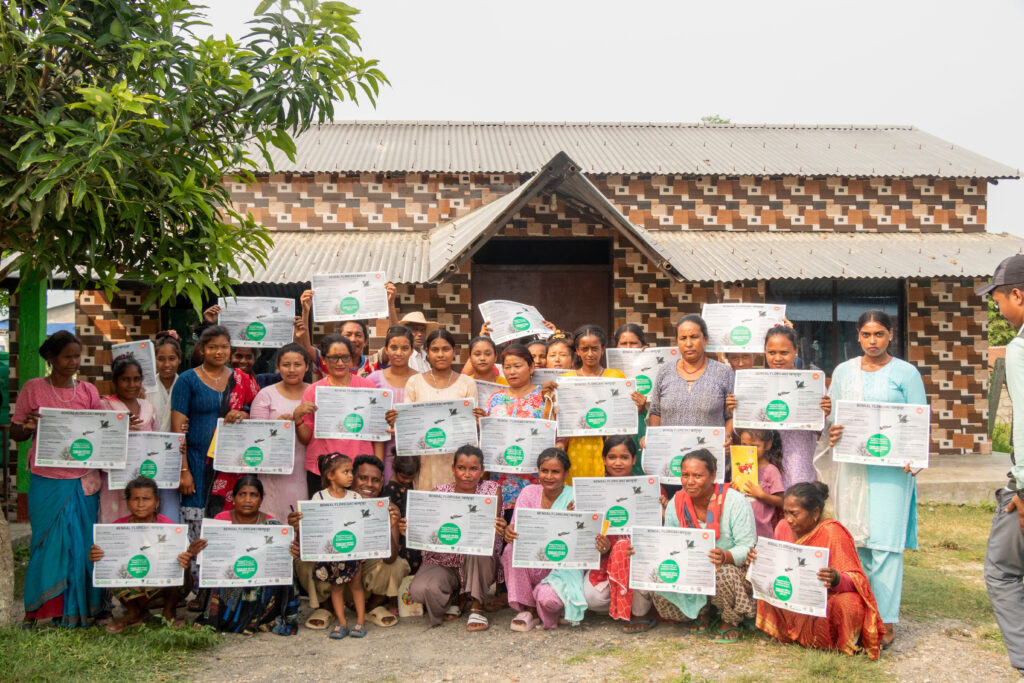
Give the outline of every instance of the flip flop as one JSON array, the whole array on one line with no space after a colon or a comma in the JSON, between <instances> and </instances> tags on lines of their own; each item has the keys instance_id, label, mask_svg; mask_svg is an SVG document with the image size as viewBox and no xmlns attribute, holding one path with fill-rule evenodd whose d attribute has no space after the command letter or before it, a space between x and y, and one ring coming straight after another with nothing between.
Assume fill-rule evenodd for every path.
<instances>
[{"instance_id":1,"label":"flip flop","mask_svg":"<svg viewBox=\"0 0 1024 683\"><path fill-rule=\"evenodd\" d=\"M305 622L306 627L313 630L323 630L327 629L331 621L332 615L327 609L319 608L314 610ZM314 621L321 621L320 625L313 624Z\"/></svg>"},{"instance_id":2,"label":"flip flop","mask_svg":"<svg viewBox=\"0 0 1024 683\"><path fill-rule=\"evenodd\" d=\"M524 611L517 614L511 622L511 630L518 632L527 632L533 629L538 624L538 619L532 615L529 611Z\"/></svg>"},{"instance_id":3,"label":"flip flop","mask_svg":"<svg viewBox=\"0 0 1024 683\"><path fill-rule=\"evenodd\" d=\"M635 620L631 619L623 628L623 632L633 634L643 633L648 631L656 626L657 622L655 619L641 619ZM640 626L643 628L629 628L635 626Z\"/></svg>"},{"instance_id":4,"label":"flip flop","mask_svg":"<svg viewBox=\"0 0 1024 683\"><path fill-rule=\"evenodd\" d=\"M453 604L448 607L443 617L443 621L452 621L458 619L461 615L461 609L457 605Z\"/></svg>"},{"instance_id":5,"label":"flip flop","mask_svg":"<svg viewBox=\"0 0 1024 683\"><path fill-rule=\"evenodd\" d=\"M387 628L395 626L398 622L398 618L392 614L383 606L378 606L367 613L366 617L378 627Z\"/></svg>"},{"instance_id":6,"label":"flip flop","mask_svg":"<svg viewBox=\"0 0 1024 683\"><path fill-rule=\"evenodd\" d=\"M362 638L366 636L367 632L364 624L356 624L349 630L349 635L354 638Z\"/></svg>"},{"instance_id":7,"label":"flip flop","mask_svg":"<svg viewBox=\"0 0 1024 683\"><path fill-rule=\"evenodd\" d=\"M723 629L717 629L716 631L719 635L719 637L713 639L713 642L717 644L734 644L738 642L742 631L742 627L739 625ZM726 635L731 632L735 632L736 636L732 637Z\"/></svg>"},{"instance_id":8,"label":"flip flop","mask_svg":"<svg viewBox=\"0 0 1024 683\"><path fill-rule=\"evenodd\" d=\"M329 639L343 639L349 635L349 629L345 626L338 624L332 630L329 634Z\"/></svg>"},{"instance_id":9,"label":"flip flop","mask_svg":"<svg viewBox=\"0 0 1024 683\"><path fill-rule=\"evenodd\" d=\"M486 616L481 612L474 609L471 612L468 618L467 625L467 631L474 632L487 630L489 627L489 622Z\"/></svg>"}]
</instances>

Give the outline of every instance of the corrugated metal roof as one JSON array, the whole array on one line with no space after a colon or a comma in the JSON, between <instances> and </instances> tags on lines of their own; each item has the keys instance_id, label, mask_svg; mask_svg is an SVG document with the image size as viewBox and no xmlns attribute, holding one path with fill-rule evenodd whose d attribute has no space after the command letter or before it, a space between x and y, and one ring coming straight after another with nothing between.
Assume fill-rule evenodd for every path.
<instances>
[{"instance_id":1,"label":"corrugated metal roof","mask_svg":"<svg viewBox=\"0 0 1024 683\"><path fill-rule=\"evenodd\" d=\"M719 125L668 123L551 123L350 121L315 125L296 139L297 153L294 163L277 149L270 151L277 171L306 172L386 172L533 173L560 151L576 159L585 173L621 174L852 176L1018 178L1021 172L909 126L831 126Z\"/></svg>"},{"instance_id":2,"label":"corrugated metal roof","mask_svg":"<svg viewBox=\"0 0 1024 683\"><path fill-rule=\"evenodd\" d=\"M972 233L814 233L758 232L654 231L640 229L641 233L666 254L683 279L690 281L731 281L769 279L953 277L990 276L999 262L1011 254L1024 253L1024 239L1006 234Z\"/></svg>"},{"instance_id":3,"label":"corrugated metal roof","mask_svg":"<svg viewBox=\"0 0 1024 683\"><path fill-rule=\"evenodd\" d=\"M422 232L388 232L312 231L291 232L273 231L271 235L274 243L269 250L266 267L256 264L251 274L246 270L233 274L242 283L277 283L281 284L309 282L313 274L375 271L384 271L393 283L420 283L429 281L429 243L427 234Z\"/></svg>"}]
</instances>

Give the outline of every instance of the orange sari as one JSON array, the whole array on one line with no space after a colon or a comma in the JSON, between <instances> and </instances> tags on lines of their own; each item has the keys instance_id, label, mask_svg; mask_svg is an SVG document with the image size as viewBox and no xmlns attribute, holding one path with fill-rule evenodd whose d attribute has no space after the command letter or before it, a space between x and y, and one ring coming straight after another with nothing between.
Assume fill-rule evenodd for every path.
<instances>
[{"instance_id":1,"label":"orange sari","mask_svg":"<svg viewBox=\"0 0 1024 683\"><path fill-rule=\"evenodd\" d=\"M852 583L854 590L838 593L829 590L827 617L814 617L776 608L763 601L758 602L756 624L759 629L781 642L796 642L804 646L824 650L837 650L852 656L863 649L871 659L878 659L880 641L885 631L871 587L861 565L852 536L839 522L825 518L811 534L794 541L789 523L781 522L774 533L777 540L829 549L829 565Z\"/></svg>"}]
</instances>

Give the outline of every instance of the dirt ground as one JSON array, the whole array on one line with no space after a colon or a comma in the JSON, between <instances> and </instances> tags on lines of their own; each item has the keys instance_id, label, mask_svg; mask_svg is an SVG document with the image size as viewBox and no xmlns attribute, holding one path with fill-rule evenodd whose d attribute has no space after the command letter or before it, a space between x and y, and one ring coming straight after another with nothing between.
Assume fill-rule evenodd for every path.
<instances>
[{"instance_id":1,"label":"dirt ground","mask_svg":"<svg viewBox=\"0 0 1024 683\"><path fill-rule=\"evenodd\" d=\"M951 621L902 622L896 645L876 664L861 656L855 658L814 653L794 645L782 645L748 631L739 645L714 645L704 636L689 635L680 627L663 623L644 635L627 635L607 617L589 615L581 627L516 634L508 629L514 612L507 610L491 615L491 629L482 633L465 633L465 619L430 629L425 618L410 618L387 630L369 624L367 638L330 641L325 632L301 628L296 636L284 638L265 633L253 637L225 636L225 645L206 657L194 678L201 681L337 680L512 681L674 680L678 681L723 680L763 681L796 680L1017 681L1021 678L1010 665L997 633Z\"/></svg>"}]
</instances>

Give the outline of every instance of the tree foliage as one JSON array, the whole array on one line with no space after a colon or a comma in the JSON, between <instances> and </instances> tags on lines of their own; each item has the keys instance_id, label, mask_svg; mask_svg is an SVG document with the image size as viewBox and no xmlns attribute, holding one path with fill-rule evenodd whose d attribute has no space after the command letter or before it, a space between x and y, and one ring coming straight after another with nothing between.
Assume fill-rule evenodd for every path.
<instances>
[{"instance_id":1,"label":"tree foliage","mask_svg":"<svg viewBox=\"0 0 1024 683\"><path fill-rule=\"evenodd\" d=\"M8 268L67 274L66 288L98 286L112 292L120 279L152 284L149 302L186 294L198 309L203 293L230 291L231 275L264 260L270 241L264 228L234 210L223 182L229 175L253 181L252 169L275 148L294 158L294 136L315 123L332 119L337 102L366 98L372 105L386 79L374 60L359 57L359 36L352 23L358 11L343 3L312 0L263 0L242 39L201 37L204 7L187 0L9 0L0 5L0 248L22 253Z\"/></svg>"},{"instance_id":2,"label":"tree foliage","mask_svg":"<svg viewBox=\"0 0 1024 683\"><path fill-rule=\"evenodd\" d=\"M707 124L730 124L731 120L720 116L716 113L717 114L712 114L701 117L700 122Z\"/></svg>"},{"instance_id":3,"label":"tree foliage","mask_svg":"<svg viewBox=\"0 0 1024 683\"><path fill-rule=\"evenodd\" d=\"M990 346L1005 346L1015 337L1017 333L1009 322L999 314L998 308L993 300L988 299L988 339Z\"/></svg>"}]
</instances>

